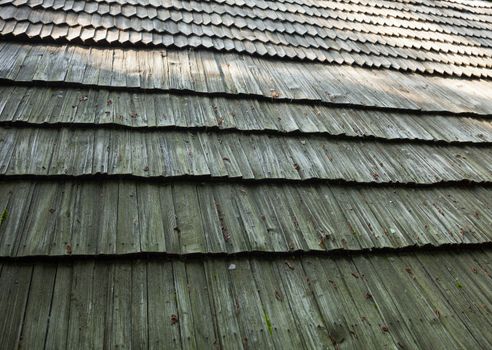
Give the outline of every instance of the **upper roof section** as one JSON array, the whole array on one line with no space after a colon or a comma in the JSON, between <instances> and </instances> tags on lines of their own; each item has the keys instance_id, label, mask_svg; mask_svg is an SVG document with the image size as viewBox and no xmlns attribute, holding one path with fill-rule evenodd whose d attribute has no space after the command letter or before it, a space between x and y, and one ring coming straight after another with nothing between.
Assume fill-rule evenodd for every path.
<instances>
[{"instance_id":1,"label":"upper roof section","mask_svg":"<svg viewBox=\"0 0 492 350\"><path fill-rule=\"evenodd\" d=\"M212 96L243 97L281 101L360 106L367 108L379 108L405 110L492 115L492 81L486 80L453 79L412 73L408 74L390 70L366 69L344 65L271 60L235 53L220 53L201 50L179 50L89 47L69 45L23 44L3 42L0 46L0 81L32 84L34 82L68 86L93 86L104 88L143 91L165 91L200 94Z\"/></svg>"},{"instance_id":2,"label":"upper roof section","mask_svg":"<svg viewBox=\"0 0 492 350\"><path fill-rule=\"evenodd\" d=\"M33 0L0 0L0 36L11 38L108 45L145 45L151 47L201 48L271 57L390 69L401 71L480 78L490 78L492 74L492 5L483 1L412 1L310 0L256 1L230 0L191 1L187 0L135 0L131 1L105 0L88 1L58 0L47 1Z\"/></svg>"},{"instance_id":3,"label":"upper roof section","mask_svg":"<svg viewBox=\"0 0 492 350\"><path fill-rule=\"evenodd\" d=\"M488 244L491 240L492 214L492 82L489 78L490 67L492 7L486 3L426 2L298 2L194 2L16 1L0 1L0 145L0 258L76 255L175 254L256 254L345 250L400 249L421 246Z\"/></svg>"}]
</instances>

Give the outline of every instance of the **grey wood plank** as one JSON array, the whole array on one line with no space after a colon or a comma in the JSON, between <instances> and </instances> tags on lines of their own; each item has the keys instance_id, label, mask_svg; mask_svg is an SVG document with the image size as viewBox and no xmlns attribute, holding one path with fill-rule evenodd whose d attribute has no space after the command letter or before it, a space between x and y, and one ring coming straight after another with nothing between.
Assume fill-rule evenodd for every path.
<instances>
[{"instance_id":1,"label":"grey wood plank","mask_svg":"<svg viewBox=\"0 0 492 350\"><path fill-rule=\"evenodd\" d=\"M360 337L368 340L366 346L390 346L391 338L377 335L370 330L370 325L362 320L357 309L357 305L350 296L350 291L346 290L342 282L341 276L337 268L337 264L315 258L309 258L302 261L302 266L310 281L311 290L313 291L331 341L334 346L345 346L351 348L365 347L356 340ZM370 303L363 294L358 300L357 298L358 303Z\"/></svg>"},{"instance_id":2,"label":"grey wood plank","mask_svg":"<svg viewBox=\"0 0 492 350\"><path fill-rule=\"evenodd\" d=\"M211 294L211 303L215 310L215 316L217 320L218 330L218 342L222 347L232 349L241 348L246 345L243 338L248 336L241 333L238 315L239 311L238 304L232 293L232 287L224 261L218 260L209 260L204 262L207 283L207 287ZM227 328L221 327L224 323L228 325ZM223 283L216 283L221 280Z\"/></svg>"},{"instance_id":3,"label":"grey wood plank","mask_svg":"<svg viewBox=\"0 0 492 350\"><path fill-rule=\"evenodd\" d=\"M124 60L127 73L126 75L127 79L126 82L126 86L131 87L140 87L140 66L139 68L140 63L137 57L137 50L125 50L125 56Z\"/></svg>"},{"instance_id":4,"label":"grey wood plank","mask_svg":"<svg viewBox=\"0 0 492 350\"><path fill-rule=\"evenodd\" d=\"M26 88L22 88L18 89L14 88L5 88L1 89L0 87L0 120L5 121L12 120L16 110L22 98L24 97ZM12 96L16 91L16 96L12 98Z\"/></svg>"},{"instance_id":5,"label":"grey wood plank","mask_svg":"<svg viewBox=\"0 0 492 350\"><path fill-rule=\"evenodd\" d=\"M155 190L154 186L147 184L142 184L137 187L137 196L138 220L139 225L141 250L148 252L157 252L166 251L166 236L171 232L168 226L163 223L163 219L165 219L169 213L161 211L161 201L158 190Z\"/></svg>"},{"instance_id":6,"label":"grey wood plank","mask_svg":"<svg viewBox=\"0 0 492 350\"><path fill-rule=\"evenodd\" d=\"M419 312L429 306L428 305L424 298L415 300L411 291L401 288L402 284L402 279L407 279L409 274L405 269L400 267L398 262L394 268L392 264L380 263L380 259L376 258L371 261L377 268L377 273L381 274L389 272L393 273L394 279L394 283L384 283L389 293L398 293L393 295L399 295L397 308L401 314L404 314L407 319L419 319L427 324L429 335L424 341L418 339L421 344L425 345L425 343L432 344L438 342L443 344L448 343L449 347L452 343L459 343L463 340L457 339L453 339L457 335L448 332L440 323L438 319L433 315ZM421 306L416 306L420 303L424 304ZM475 342L471 338L469 342Z\"/></svg>"},{"instance_id":7,"label":"grey wood plank","mask_svg":"<svg viewBox=\"0 0 492 350\"><path fill-rule=\"evenodd\" d=\"M118 87L122 87L126 86L127 82L127 78L125 70L125 51L120 49L116 49L118 50L114 50L114 57L112 73L111 80L111 86Z\"/></svg>"},{"instance_id":8,"label":"grey wood plank","mask_svg":"<svg viewBox=\"0 0 492 350\"><path fill-rule=\"evenodd\" d=\"M133 338L132 329L133 321L139 322L138 314L132 315L132 307L133 303L132 296L132 267L130 262L113 265L113 277L110 282L112 286L112 294L110 303L112 304L111 317L110 319L112 336L109 344L110 348L117 349L124 349L132 347Z\"/></svg>"},{"instance_id":9,"label":"grey wood plank","mask_svg":"<svg viewBox=\"0 0 492 350\"><path fill-rule=\"evenodd\" d=\"M236 314L243 339L247 346L272 347L274 344L271 335L271 326L270 315L266 314L262 304L258 290L255 284L250 264L248 261L238 261L231 260L222 263L229 263L225 274L229 275L233 297L237 308ZM230 270L231 264L234 264L235 268ZM243 310L249 310L246 312Z\"/></svg>"},{"instance_id":10,"label":"grey wood plank","mask_svg":"<svg viewBox=\"0 0 492 350\"><path fill-rule=\"evenodd\" d=\"M407 319L403 317L395 306L394 302L386 303L385 300L391 300L392 297L379 279L373 278L367 278L363 280L367 284L366 289L375 303L377 309L384 318L384 323L379 324L380 328L387 327L381 331L388 329L390 335L395 338L395 341L405 346L417 346L422 339L417 339L416 335L410 331ZM368 276L368 266L363 263L355 264L355 266L349 263L340 267L343 274L349 276L349 274L354 274L360 278L354 276L354 280L358 280L362 277ZM352 284L359 283L356 281ZM362 290L359 295L364 292Z\"/></svg>"},{"instance_id":11,"label":"grey wood plank","mask_svg":"<svg viewBox=\"0 0 492 350\"><path fill-rule=\"evenodd\" d=\"M70 314L70 293L66 292L71 289L72 277L72 267L68 264L59 264L56 268L56 276L53 288L53 298L49 318L48 329L46 335L46 340L45 344L46 348L57 349L61 349L66 347L68 342L67 333L68 335L68 326Z\"/></svg>"},{"instance_id":12,"label":"grey wood plank","mask_svg":"<svg viewBox=\"0 0 492 350\"><path fill-rule=\"evenodd\" d=\"M284 252L294 250L312 250L316 251L341 249L356 250L383 247L399 248L427 244L437 246L445 244L482 243L490 240L489 225L490 191L485 187L476 186L467 190L459 187L410 189L397 187L383 188L355 188L347 185L326 185L218 184L198 184L190 181L172 185L125 180L121 181L110 180L102 182L70 180L34 182L30 180L9 180L0 185L7 210L5 218L0 227L0 253L5 256L112 254L119 251L131 253L150 252L186 253L195 252L242 252L256 250ZM119 227L113 224L119 215L123 216Z\"/></svg>"},{"instance_id":13,"label":"grey wood plank","mask_svg":"<svg viewBox=\"0 0 492 350\"><path fill-rule=\"evenodd\" d=\"M5 345L24 346L37 332L43 339L40 345L81 346L92 348L165 346L214 347L237 349L262 343L275 347L311 348L344 347L363 349L368 347L395 348L411 344L445 344L449 347L459 347L471 343L481 348L490 346L488 310L490 303L488 288L490 277L487 272L492 260L489 250L464 248L455 251L358 253L332 256L263 257L210 257L203 259L185 259L152 257L142 260L132 258L106 259L77 259L67 262L33 261L27 262L5 261L0 266L0 280L6 292L0 295L0 310L9 312L12 317L0 319L1 329L11 331L1 333ZM21 328L28 337L21 339Z\"/></svg>"},{"instance_id":14,"label":"grey wood plank","mask_svg":"<svg viewBox=\"0 0 492 350\"><path fill-rule=\"evenodd\" d=\"M474 329L461 327L460 322L472 322L465 312L455 318L445 316L452 313L455 306L450 303L448 299L441 299L442 291L438 283L429 283L424 276L429 276L425 265L423 265L419 258L408 254L400 256L400 259L392 261L392 265L399 268L409 275L408 271L412 271L409 277L418 289L422 299L426 301L433 310L439 321L451 335L452 338L456 338L457 343L469 338L469 331L474 335L469 341L485 344L491 342ZM457 283L451 280L450 283Z\"/></svg>"},{"instance_id":15,"label":"grey wood plank","mask_svg":"<svg viewBox=\"0 0 492 350\"><path fill-rule=\"evenodd\" d=\"M52 51L44 50L43 55L38 62L37 67L37 69L32 78L33 81L47 81L48 79L48 71L50 68L51 64L56 58L58 52L62 55L64 54L65 48L63 48L59 51Z\"/></svg>"},{"instance_id":16,"label":"grey wood plank","mask_svg":"<svg viewBox=\"0 0 492 350\"><path fill-rule=\"evenodd\" d=\"M117 233L116 245L116 250L117 254L122 254L130 252L140 251L141 247L140 234L140 228L138 219L137 200L137 190L136 186L129 186L121 184L118 188L118 208L116 224L117 222L116 235Z\"/></svg>"},{"instance_id":17,"label":"grey wood plank","mask_svg":"<svg viewBox=\"0 0 492 350\"><path fill-rule=\"evenodd\" d=\"M12 153L14 152L14 147L15 140L17 135L16 134L5 129L0 131L2 152L0 160L0 172L5 174L8 170L9 164L12 157Z\"/></svg>"},{"instance_id":18,"label":"grey wood plank","mask_svg":"<svg viewBox=\"0 0 492 350\"><path fill-rule=\"evenodd\" d=\"M41 184L34 189L32 196L31 208L27 211L29 214L26 220L24 234L16 240L16 249L19 254L29 254L38 255L50 250L50 237L56 224L57 217L60 215L59 201L61 192L56 188L45 184ZM32 207L36 207L36 211L32 211Z\"/></svg>"},{"instance_id":19,"label":"grey wood plank","mask_svg":"<svg viewBox=\"0 0 492 350\"><path fill-rule=\"evenodd\" d=\"M89 49L87 48L77 46L74 50L73 54L71 57L69 65L69 69L65 78L65 82L79 82L83 80L84 73L87 67L86 57L90 54Z\"/></svg>"},{"instance_id":20,"label":"grey wood plank","mask_svg":"<svg viewBox=\"0 0 492 350\"><path fill-rule=\"evenodd\" d=\"M320 311L313 294L309 289L309 285L305 283L301 283L302 275L302 268L299 262L293 261L289 262L293 269L286 264L277 263L282 281L283 288L285 292L285 296L294 312L295 325L300 329L305 343L307 347L316 347L316 344L325 344L331 341L328 334L324 330L324 323L321 317Z\"/></svg>"},{"instance_id":21,"label":"grey wood plank","mask_svg":"<svg viewBox=\"0 0 492 350\"><path fill-rule=\"evenodd\" d=\"M415 109L448 110L454 112L466 112L475 111L482 114L487 114L489 89L479 89L486 82L472 83L466 82L467 87L461 90L452 79L436 77L415 76L402 72L385 69L383 73L363 68L357 68L347 65L338 66L332 70L323 69L322 63L310 63L308 70L302 62L291 62L284 64L259 60L255 63L248 57L241 61L235 54L224 54L224 60L231 63L223 63L219 65L222 72L221 77L224 81L222 92L235 93L239 92L254 95L260 94L266 97L271 97L273 88L276 98L290 98L320 100L327 102L348 103L371 106L376 104L381 107L390 107ZM192 87L189 68L195 58L184 54L179 58L179 51L169 51L169 56L176 56L170 60L166 57L156 57L156 63L152 68L161 66L164 61L177 63L181 61L186 64L170 68L168 80L164 75L164 71L157 72L160 81L162 76L170 89L204 89L204 83ZM131 72L124 63L125 52L115 49L116 56L114 65L101 67L102 70L112 69L112 84L116 86L126 86L126 78ZM83 49L76 48L73 53L68 53L71 58L70 69L65 78L69 82L82 81L83 73L87 64ZM488 68L482 68L454 66L453 74L465 74L477 77L489 77ZM367 56L366 66L378 66L384 63L378 56ZM273 82L262 77L266 71L271 71L275 77ZM422 84L429 84L426 93L427 99L423 99L423 93L418 87ZM40 62L32 62L38 66L33 69L40 72L39 79L44 79ZM62 55L63 47L50 46L52 52ZM361 93L350 94L350 85L358 86ZM429 65L420 69L431 74L435 70ZM409 93L401 93L404 86L411 87ZM340 80L344 82L339 86L328 82ZM453 96L453 105L447 103L447 96ZM160 50L148 51L153 55L161 55ZM301 50L286 50L298 56ZM22 68L27 72L34 67ZM365 84L354 84L356 80ZM227 64L233 64L232 71ZM385 79L385 75L392 77L392 79ZM45 28L51 30L52 24ZM161 82L156 85L162 88ZM17 52L18 56L25 54ZM392 95L386 92L392 90ZM19 50L30 49L26 47ZM62 61L66 58L59 57ZM183 81L182 76L187 76ZM53 76L55 80L60 78Z\"/></svg>"},{"instance_id":22,"label":"grey wood plank","mask_svg":"<svg viewBox=\"0 0 492 350\"><path fill-rule=\"evenodd\" d=\"M197 188L197 195L201 216L201 221L205 235L205 239L206 243L204 244L207 248L207 252L212 252L216 251L227 252L226 241L224 238L219 215L219 210L216 205L213 188L207 187Z\"/></svg>"},{"instance_id":23,"label":"grey wood plank","mask_svg":"<svg viewBox=\"0 0 492 350\"><path fill-rule=\"evenodd\" d=\"M270 250L271 248L268 231L264 221L261 219L264 215L262 208L256 206L252 198L251 191L245 188L236 189L232 199L234 204L238 209L241 226L246 238L249 243L250 249L254 251L261 251Z\"/></svg>"},{"instance_id":24,"label":"grey wood plank","mask_svg":"<svg viewBox=\"0 0 492 350\"><path fill-rule=\"evenodd\" d=\"M4 291L0 296L0 302L2 314L9 316L0 318L0 328L2 331L0 334L1 344L6 347L11 348L18 348L21 344L21 339L22 323L24 318L28 297L30 291L29 286L32 277L33 267L28 265L18 264L7 269L3 268L0 276L0 280L5 287Z\"/></svg>"},{"instance_id":25,"label":"grey wood plank","mask_svg":"<svg viewBox=\"0 0 492 350\"><path fill-rule=\"evenodd\" d=\"M24 214L29 211L29 207L34 193L34 186L30 186L26 184L19 184L16 186L5 186L4 193L10 197L7 207L3 209L2 214L3 221L0 227L2 229L1 246L0 250L3 256L8 256L14 255L19 248L19 245L22 241L23 230L28 216ZM13 195L14 192L18 194L17 196Z\"/></svg>"},{"instance_id":26,"label":"grey wood plank","mask_svg":"<svg viewBox=\"0 0 492 350\"><path fill-rule=\"evenodd\" d=\"M277 221L279 224L279 229L283 232L288 250L292 251L304 249L307 247L298 223L293 215L288 202L286 199L286 194L279 190L279 187L276 186L271 189L263 189L258 195L262 196L263 192L269 194L269 196L263 196L267 200L272 203L272 207ZM274 243L272 247L276 247Z\"/></svg>"},{"instance_id":27,"label":"grey wood plank","mask_svg":"<svg viewBox=\"0 0 492 350\"><path fill-rule=\"evenodd\" d=\"M37 69L38 64L43 54L43 50L40 46L36 46L29 49L23 48L28 52L25 59L24 59L22 64L23 68L19 70L18 74L14 77L16 81L31 81Z\"/></svg>"},{"instance_id":28,"label":"grey wood plank","mask_svg":"<svg viewBox=\"0 0 492 350\"><path fill-rule=\"evenodd\" d=\"M131 324L132 330L131 337L131 347L137 349L147 349L149 345L148 307L148 286L147 282L148 278L147 273L147 263L144 261L136 261L132 263L131 270L131 283L132 287L131 292ZM123 341L128 342L128 337ZM124 284L121 288L127 288ZM127 320L123 320L123 322L127 322Z\"/></svg>"},{"instance_id":29,"label":"grey wood plank","mask_svg":"<svg viewBox=\"0 0 492 350\"><path fill-rule=\"evenodd\" d=\"M227 146L223 144L219 146L221 142L220 138L215 135L209 134L199 134L198 137L202 151L206 160L210 175L218 177L230 175L229 168L233 168L236 163L235 158L230 156L227 152ZM238 176L238 172L236 169L235 175Z\"/></svg>"},{"instance_id":30,"label":"grey wood plank","mask_svg":"<svg viewBox=\"0 0 492 350\"><path fill-rule=\"evenodd\" d=\"M358 271L351 263L351 259L344 259L336 263L335 269L330 269L321 261L319 266L326 271L333 271L333 274L328 282L330 283L330 288L340 289L340 295L342 302L353 314L357 315L361 322L359 330L369 342L375 346L392 346L388 344L405 344L400 338L391 332L386 332L382 327L387 326L388 320L384 317L388 316L381 312L375 300L375 296L364 280L365 276Z\"/></svg>"},{"instance_id":31,"label":"grey wood plank","mask_svg":"<svg viewBox=\"0 0 492 350\"><path fill-rule=\"evenodd\" d=\"M303 191L302 187L298 189L294 188L289 188L282 194L283 198L289 207L290 218L294 223L296 230L302 233L302 238L304 245L310 249L315 250L324 249L324 247L320 246L320 236L317 229L317 226L313 218L308 211L302 199Z\"/></svg>"},{"instance_id":32,"label":"grey wood plank","mask_svg":"<svg viewBox=\"0 0 492 350\"><path fill-rule=\"evenodd\" d=\"M71 289L73 296L70 300L70 313L67 336L69 348L82 347L89 348L103 344L100 335L99 327L103 325L100 317L96 317L98 313L104 315L104 308L96 308L97 299L92 297L99 291L105 291L104 284L94 284L94 271L96 268L94 262L82 262L76 263L73 267L72 285Z\"/></svg>"},{"instance_id":33,"label":"grey wood plank","mask_svg":"<svg viewBox=\"0 0 492 350\"><path fill-rule=\"evenodd\" d=\"M181 248L179 242L180 237L177 228L177 214L175 210L173 194L173 190L172 186L168 185L164 185L159 187L160 209L161 213L160 217L162 220L163 230L166 238L165 245L168 251L176 253L180 252Z\"/></svg>"},{"instance_id":34,"label":"grey wood plank","mask_svg":"<svg viewBox=\"0 0 492 350\"><path fill-rule=\"evenodd\" d=\"M210 175L211 173L207 161L204 150L202 146L202 143L198 135L194 134L188 134L188 139L186 140L188 148L188 154L191 159L191 168L192 168L191 172L199 176L204 175Z\"/></svg>"},{"instance_id":35,"label":"grey wood plank","mask_svg":"<svg viewBox=\"0 0 492 350\"><path fill-rule=\"evenodd\" d=\"M92 48L90 54L91 60L91 64L87 66L83 76L83 83L87 85L97 85L100 80L99 75L103 71L99 68L103 65L109 64L105 60L107 55L106 55L99 50Z\"/></svg>"},{"instance_id":36,"label":"grey wood plank","mask_svg":"<svg viewBox=\"0 0 492 350\"><path fill-rule=\"evenodd\" d=\"M165 264L153 262L148 262L148 274L153 277L148 280L148 292L149 298L148 302L151 306L148 311L149 335L149 346L157 348L165 346L171 346L178 349L182 348L180 332L180 318L183 316L178 313L177 298L175 288L173 281L173 268L170 262Z\"/></svg>"},{"instance_id":37,"label":"grey wood plank","mask_svg":"<svg viewBox=\"0 0 492 350\"><path fill-rule=\"evenodd\" d=\"M47 328L52 306L56 268L56 264L43 264L39 266L34 266L31 283L29 287L30 291L23 322L24 324L21 336L21 347L34 348L46 343Z\"/></svg>"},{"instance_id":38,"label":"grey wood plank","mask_svg":"<svg viewBox=\"0 0 492 350\"><path fill-rule=\"evenodd\" d=\"M177 315L179 315L179 326L181 342L183 348L191 349L198 348L198 345L203 341L195 332L194 317L194 313L189 310L193 310L189 293L190 283L187 276L185 264L180 261L175 261L173 264L173 274L174 286L177 308Z\"/></svg>"},{"instance_id":39,"label":"grey wood plank","mask_svg":"<svg viewBox=\"0 0 492 350\"><path fill-rule=\"evenodd\" d=\"M215 317L216 311L211 303L211 292L207 286L205 268L203 262L186 262L186 274L189 282L187 287L189 295L190 305L189 309L193 310L193 320L195 331L195 341L198 348L213 347L219 344L218 328L220 327Z\"/></svg>"},{"instance_id":40,"label":"grey wood plank","mask_svg":"<svg viewBox=\"0 0 492 350\"><path fill-rule=\"evenodd\" d=\"M118 243L117 226L113 223L117 222L118 214L118 207L110 204L111 203L118 203L119 197L118 190L119 192L119 183L109 183L104 185L101 190L102 194L102 198L107 198L109 202L103 202L100 208L101 212L105 213L98 222L99 232L107 232L103 235L99 235L97 242L97 248L99 253L110 254L116 253L118 246L117 241Z\"/></svg>"},{"instance_id":41,"label":"grey wood plank","mask_svg":"<svg viewBox=\"0 0 492 350\"><path fill-rule=\"evenodd\" d=\"M434 282L438 291L435 292L442 295L446 298L452 298L448 301L451 308L463 310L460 316L460 319L467 323L480 325L488 323L486 316L481 315L481 310L475 305L471 304L466 290L463 290L463 284L465 283L466 277L461 274L457 268L456 271L450 270L448 264L434 264L434 266L428 265L429 260L431 257L427 254L421 255L417 258L421 263L426 272L431 275L438 274L442 277L435 281ZM480 344L490 344L491 340L489 334L476 331L470 328L469 330ZM470 288L465 285L465 289Z\"/></svg>"},{"instance_id":42,"label":"grey wood plank","mask_svg":"<svg viewBox=\"0 0 492 350\"><path fill-rule=\"evenodd\" d=\"M0 74L3 78L4 76L8 79L13 79L20 74L19 73L23 68L23 63L26 59L28 52L27 50L23 50L17 55L12 55L12 51L8 47L4 47L0 54L1 59L3 63L0 69ZM12 57L15 59L12 61Z\"/></svg>"},{"instance_id":43,"label":"grey wood plank","mask_svg":"<svg viewBox=\"0 0 492 350\"><path fill-rule=\"evenodd\" d=\"M251 264L252 276L257 287L264 313L264 318L267 318L271 326L267 326L275 347L281 348L287 345L285 340L289 339L289 346L298 349L306 348L306 343L303 342L302 336L296 326L292 311L286 298L285 291L282 287L282 282L279 275L279 272L273 262L260 263L252 259Z\"/></svg>"},{"instance_id":44,"label":"grey wood plank","mask_svg":"<svg viewBox=\"0 0 492 350\"><path fill-rule=\"evenodd\" d=\"M181 186L174 186L173 193L174 206L176 215L176 233L179 237L180 246L182 252L191 253L195 253L208 250L206 244L205 236L208 232L204 232L200 216L196 214L200 212L196 188L193 187Z\"/></svg>"},{"instance_id":45,"label":"grey wood plank","mask_svg":"<svg viewBox=\"0 0 492 350\"><path fill-rule=\"evenodd\" d=\"M51 236L49 245L51 255L68 255L75 253L88 252L88 250L80 249L78 240L76 243L72 238L73 232L78 230L76 228L79 222L80 206L78 208L74 202L77 200L80 187L69 183L67 183L62 186L59 201L59 214L56 219ZM88 231L92 229L91 225L89 223ZM76 208L79 210L76 212Z\"/></svg>"},{"instance_id":46,"label":"grey wood plank","mask_svg":"<svg viewBox=\"0 0 492 350\"><path fill-rule=\"evenodd\" d=\"M214 200L221 227L223 239L229 252L236 252L245 250L249 250L249 243L246 236L242 234L241 224L238 215L234 214L238 212L233 202L234 193L234 189L229 186L222 187L216 187L214 190Z\"/></svg>"}]
</instances>

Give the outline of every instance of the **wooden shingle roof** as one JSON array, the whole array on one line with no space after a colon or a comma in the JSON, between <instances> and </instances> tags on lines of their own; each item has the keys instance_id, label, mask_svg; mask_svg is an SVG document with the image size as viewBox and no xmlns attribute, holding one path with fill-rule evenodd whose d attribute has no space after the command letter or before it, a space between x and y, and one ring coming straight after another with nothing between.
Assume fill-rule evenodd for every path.
<instances>
[{"instance_id":1,"label":"wooden shingle roof","mask_svg":"<svg viewBox=\"0 0 492 350\"><path fill-rule=\"evenodd\" d=\"M233 0L0 0L0 291L0 349L209 349L384 349L492 349L492 79L492 3L478 0L293 0L271 1Z\"/></svg>"}]
</instances>

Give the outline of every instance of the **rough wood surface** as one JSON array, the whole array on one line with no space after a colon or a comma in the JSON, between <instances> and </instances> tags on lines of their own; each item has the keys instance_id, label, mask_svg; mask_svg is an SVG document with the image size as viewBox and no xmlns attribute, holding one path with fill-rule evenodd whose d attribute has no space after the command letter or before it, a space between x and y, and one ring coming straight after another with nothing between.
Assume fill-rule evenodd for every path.
<instances>
[{"instance_id":1,"label":"rough wood surface","mask_svg":"<svg viewBox=\"0 0 492 350\"><path fill-rule=\"evenodd\" d=\"M335 140L315 135L308 136L260 135L232 132L217 134L205 132L120 130L103 128L89 129L62 128L58 129L18 128L0 128L0 175L69 175L73 176L103 174L153 178L167 178L189 176L225 177L233 179L276 180L304 180L313 179L368 183L406 183L425 184L466 181L477 182L490 182L492 178L492 153L490 147L479 147L471 145L433 145L409 143L385 143L372 140Z\"/></svg>"},{"instance_id":2,"label":"rough wood surface","mask_svg":"<svg viewBox=\"0 0 492 350\"><path fill-rule=\"evenodd\" d=\"M490 249L457 252L382 254L371 254L340 257L302 257L282 259L256 258L207 258L167 261L158 259L94 261L90 260L68 263L25 263L5 262L1 264L0 279L7 293L1 293L0 310L10 310L7 324L0 324L1 335L9 335L3 344L35 345L39 349L45 344L67 344L69 348L98 348L102 347L135 348L149 347L246 349L253 348L300 349L353 348L415 348L434 346L488 348L492 345L492 337L489 331L491 314L490 286L491 280L489 268L492 257ZM32 274L32 280L22 278Z\"/></svg>"},{"instance_id":3,"label":"rough wood surface","mask_svg":"<svg viewBox=\"0 0 492 350\"><path fill-rule=\"evenodd\" d=\"M0 348L5 349L365 349L491 349L492 143L492 4L479 0L211 0L207 1L113 0L0 0Z\"/></svg>"},{"instance_id":4,"label":"rough wood surface","mask_svg":"<svg viewBox=\"0 0 492 350\"><path fill-rule=\"evenodd\" d=\"M402 4L386 2L381 4L355 2L322 1L274 2L268 1L254 2L232 1L138 2L117 4L107 1L87 2L79 1L63 1L51 2L3 0L0 5L0 36L20 40L31 39L97 45L138 45L143 46L209 49L225 52L232 51L260 56L322 62L444 75L490 77L492 65L492 37L490 33L492 14L485 10L478 14L468 3L450 7L448 3ZM128 62L137 62L135 52L127 52L123 55ZM136 80L127 84L133 86Z\"/></svg>"},{"instance_id":5,"label":"rough wood surface","mask_svg":"<svg viewBox=\"0 0 492 350\"><path fill-rule=\"evenodd\" d=\"M98 74L97 86L124 89L160 90L235 95L245 95L280 100L306 100L318 102L355 105L359 106L464 113L492 114L492 82L487 80L469 80L417 74L407 74L397 71L359 68L344 65L340 66L265 59L233 53L220 53L205 51L121 48L96 48L61 45L38 45L1 42L0 47L0 80L23 82L35 81L56 84L66 83L77 86L85 85L85 81ZM124 59L130 51L139 51L140 61L154 62L150 65L143 64L136 72L135 67L126 65ZM64 62L68 64L55 64L49 72L45 72L46 62Z\"/></svg>"},{"instance_id":6,"label":"rough wood surface","mask_svg":"<svg viewBox=\"0 0 492 350\"><path fill-rule=\"evenodd\" d=\"M35 124L35 126L69 126L102 127L106 126L140 128L169 129L185 128L191 130L235 130L267 133L290 133L317 134L345 137L375 138L383 140L410 140L426 142L467 143L492 143L492 122L488 117L474 115L466 116L447 114L433 114L421 112L412 113L385 109L373 110L335 106L317 105L302 103L256 100L257 99L213 97L194 95L113 91L104 89L90 89L30 87L19 86L15 87L0 85L0 123L6 126Z\"/></svg>"},{"instance_id":7,"label":"rough wood surface","mask_svg":"<svg viewBox=\"0 0 492 350\"><path fill-rule=\"evenodd\" d=\"M16 181L0 182L0 193L4 194L0 208L7 216L0 226L0 256L45 256L119 254L146 252L180 254L205 253L244 253L260 251L269 252L353 250L380 248L401 248L427 245L436 246L453 244L486 243L492 239L491 226L492 195L490 189L478 186L466 188L453 187L437 188L400 188L392 186L379 188L332 185L212 184L188 183L164 184L127 181Z\"/></svg>"}]
</instances>

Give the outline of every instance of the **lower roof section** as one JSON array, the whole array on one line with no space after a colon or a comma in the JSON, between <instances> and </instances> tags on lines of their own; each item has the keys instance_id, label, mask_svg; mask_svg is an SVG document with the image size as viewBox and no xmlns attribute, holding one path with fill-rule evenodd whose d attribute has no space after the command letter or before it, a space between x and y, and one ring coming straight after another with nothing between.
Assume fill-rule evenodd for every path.
<instances>
[{"instance_id":1,"label":"lower roof section","mask_svg":"<svg viewBox=\"0 0 492 350\"><path fill-rule=\"evenodd\" d=\"M351 349L415 348L428 349L436 348L449 349L465 348L484 349L492 347L491 280L492 250L464 250L459 251L356 255L352 256L276 258L206 258L182 260L147 259L143 260L72 260L61 262L3 262L0 266L0 314L9 316L0 318L0 342L3 348L50 349L145 348L304 349L346 348Z\"/></svg>"},{"instance_id":2,"label":"lower roof section","mask_svg":"<svg viewBox=\"0 0 492 350\"><path fill-rule=\"evenodd\" d=\"M378 248L401 248L426 245L435 246L466 243L486 243L491 241L492 212L492 189L487 186L448 186L416 187L295 184L219 183L184 182L163 183L126 180L19 180L11 179L0 183L0 255L5 257L81 255L115 255L139 253L165 253L169 254L275 252L353 250L370 250Z\"/></svg>"}]
</instances>

